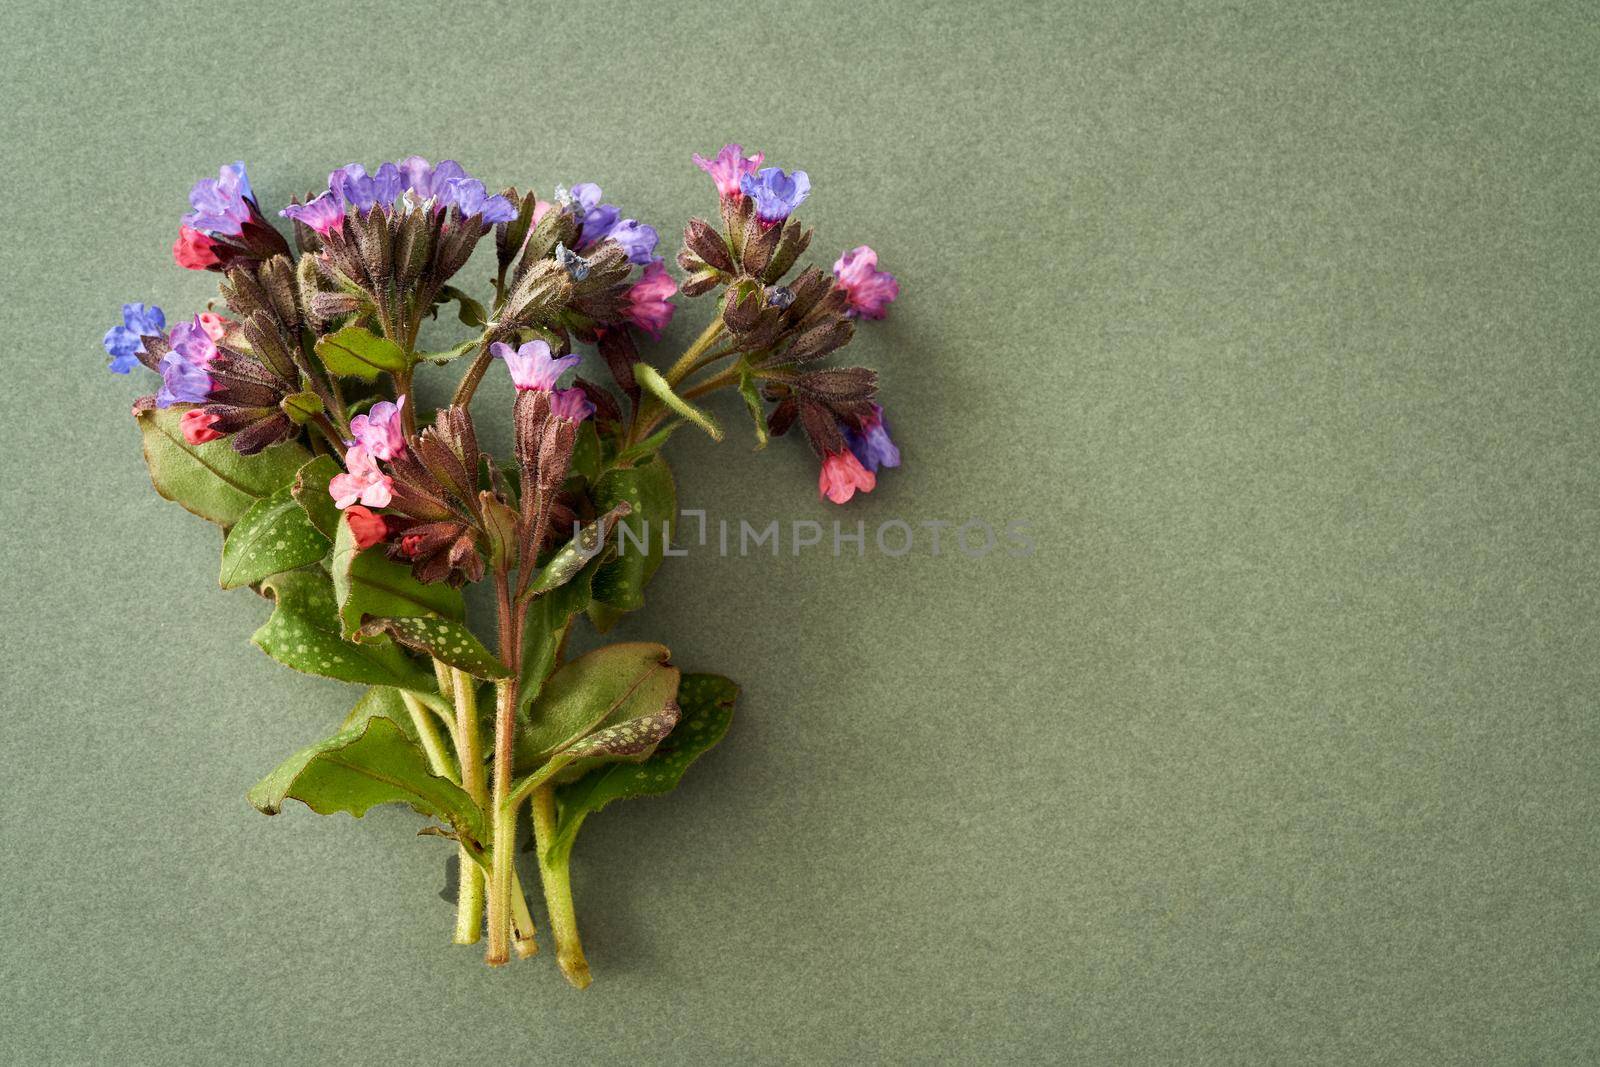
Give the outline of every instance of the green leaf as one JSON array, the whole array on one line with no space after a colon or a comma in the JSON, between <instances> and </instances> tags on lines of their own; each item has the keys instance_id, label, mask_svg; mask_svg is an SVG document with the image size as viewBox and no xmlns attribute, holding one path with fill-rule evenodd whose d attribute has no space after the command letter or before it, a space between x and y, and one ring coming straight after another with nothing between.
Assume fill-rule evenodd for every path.
<instances>
[{"instance_id":1,"label":"green leaf","mask_svg":"<svg viewBox=\"0 0 1600 1067\"><path fill-rule=\"evenodd\" d=\"M461 787L430 772L425 754L416 742L387 717L373 716L362 724L298 751L248 792L249 803L265 814L278 814L287 799L298 799L320 815L343 811L359 817L378 804L405 803L420 812L446 822L464 836L480 842L484 839L482 813Z\"/></svg>"},{"instance_id":2,"label":"green leaf","mask_svg":"<svg viewBox=\"0 0 1600 1067\"><path fill-rule=\"evenodd\" d=\"M618 555L597 571L593 584L593 599L599 604L624 611L636 610L644 605L644 586L660 565L677 509L675 487L670 469L662 459L656 457L636 467L609 471L595 486L593 497L597 510L606 511L625 501L631 505L632 513L621 522L631 533L617 532Z\"/></svg>"},{"instance_id":3,"label":"green leaf","mask_svg":"<svg viewBox=\"0 0 1600 1067\"><path fill-rule=\"evenodd\" d=\"M619 465L627 465L648 456L652 456L660 450L674 432L684 424L680 422L670 422L643 440L618 454L615 462Z\"/></svg>"},{"instance_id":4,"label":"green leaf","mask_svg":"<svg viewBox=\"0 0 1600 1067\"><path fill-rule=\"evenodd\" d=\"M330 541L336 536L340 521L340 511L334 504L328 488L331 479L344 471L335 459L326 455L319 455L301 467L296 473L290 493L307 515L312 525Z\"/></svg>"},{"instance_id":5,"label":"green leaf","mask_svg":"<svg viewBox=\"0 0 1600 1067\"><path fill-rule=\"evenodd\" d=\"M351 710L338 728L341 733L362 727L373 717L382 717L391 720L410 737L415 737L416 727L399 689L386 686L371 686Z\"/></svg>"},{"instance_id":6,"label":"green leaf","mask_svg":"<svg viewBox=\"0 0 1600 1067\"><path fill-rule=\"evenodd\" d=\"M440 661L482 679L488 680L509 677L509 671L479 640L467 626L459 622L434 616L425 617L383 618L368 620L357 632L357 641L365 641L388 634L401 644L427 654Z\"/></svg>"},{"instance_id":7,"label":"green leaf","mask_svg":"<svg viewBox=\"0 0 1600 1067\"><path fill-rule=\"evenodd\" d=\"M529 590L533 595L543 595L573 580L605 547L607 539L618 520L630 513L632 505L624 501L618 504L595 521L582 529L565 545L551 557L530 585Z\"/></svg>"},{"instance_id":8,"label":"green leaf","mask_svg":"<svg viewBox=\"0 0 1600 1067\"><path fill-rule=\"evenodd\" d=\"M359 326L349 326L316 341L315 350L325 367L334 375L356 377L366 381L374 381L380 373L404 372L412 364L406 352L393 342Z\"/></svg>"},{"instance_id":9,"label":"green leaf","mask_svg":"<svg viewBox=\"0 0 1600 1067\"><path fill-rule=\"evenodd\" d=\"M719 741L728 730L739 689L735 683L717 674L683 674L677 697L682 716L677 726L656 748L652 756L640 763L610 763L555 791L560 815L549 850L562 856L568 852L585 818L615 800L667 793L677 785L690 764Z\"/></svg>"},{"instance_id":10,"label":"green leaf","mask_svg":"<svg viewBox=\"0 0 1600 1067\"><path fill-rule=\"evenodd\" d=\"M648 364L641 361L634 364L633 369L636 380L643 388L680 416L698 426L716 441L721 441L724 435L718 423L709 413L695 406L677 395L663 376Z\"/></svg>"},{"instance_id":11,"label":"green leaf","mask_svg":"<svg viewBox=\"0 0 1600 1067\"><path fill-rule=\"evenodd\" d=\"M764 449L769 441L765 409L754 379L747 368L742 368L740 374L739 391L744 400L751 415L757 439L756 450Z\"/></svg>"},{"instance_id":12,"label":"green leaf","mask_svg":"<svg viewBox=\"0 0 1600 1067\"><path fill-rule=\"evenodd\" d=\"M298 442L284 442L252 456L240 456L225 438L193 446L184 440L179 420L189 406L175 406L164 409L148 408L134 412L143 440L143 451L155 489L163 497L177 503L194 514L224 526L234 525L256 501L289 484L298 468L311 456Z\"/></svg>"},{"instance_id":13,"label":"green leaf","mask_svg":"<svg viewBox=\"0 0 1600 1067\"><path fill-rule=\"evenodd\" d=\"M440 305L453 300L459 304L458 317L463 324L481 329L489 322L488 316L482 304L459 288L452 286L445 286L440 290L438 300Z\"/></svg>"},{"instance_id":14,"label":"green leaf","mask_svg":"<svg viewBox=\"0 0 1600 1067\"><path fill-rule=\"evenodd\" d=\"M602 450L596 426L593 420L584 420L580 425L575 441L570 470L572 474L582 475L591 484L599 478L603 461Z\"/></svg>"},{"instance_id":15,"label":"green leaf","mask_svg":"<svg viewBox=\"0 0 1600 1067\"><path fill-rule=\"evenodd\" d=\"M368 616L379 618L404 618L436 615L459 620L464 617L464 603L460 591L443 583L423 584L414 579L409 568L389 560L376 550L358 551L348 523L339 522L330 563L343 637L352 638Z\"/></svg>"},{"instance_id":16,"label":"green leaf","mask_svg":"<svg viewBox=\"0 0 1600 1067\"><path fill-rule=\"evenodd\" d=\"M253 504L227 534L222 551L220 583L225 590L251 584L283 571L291 571L322 559L328 553L329 541L312 524L306 513L291 496L291 487L286 485Z\"/></svg>"},{"instance_id":17,"label":"green leaf","mask_svg":"<svg viewBox=\"0 0 1600 1067\"><path fill-rule=\"evenodd\" d=\"M669 650L654 643L624 643L606 646L572 660L551 676L530 708L528 726L518 733L515 761L519 769L536 767L546 761L551 755L597 729L657 713L676 695L680 671L669 664Z\"/></svg>"},{"instance_id":18,"label":"green leaf","mask_svg":"<svg viewBox=\"0 0 1600 1067\"><path fill-rule=\"evenodd\" d=\"M304 425L323 412L324 406L321 397L310 391L301 391L286 397L280 403L280 409L297 425Z\"/></svg>"},{"instance_id":19,"label":"green leaf","mask_svg":"<svg viewBox=\"0 0 1600 1067\"><path fill-rule=\"evenodd\" d=\"M342 638L331 579L317 567L274 575L262 581L262 590L275 601L273 614L250 640L276 661L304 673L373 686L392 686L432 694L436 680L391 642L374 642L357 645Z\"/></svg>"},{"instance_id":20,"label":"green leaf","mask_svg":"<svg viewBox=\"0 0 1600 1067\"><path fill-rule=\"evenodd\" d=\"M475 338L460 343L448 349L434 352L417 352L417 361L425 361L441 366L461 357L473 353L479 347L480 339Z\"/></svg>"},{"instance_id":21,"label":"green leaf","mask_svg":"<svg viewBox=\"0 0 1600 1067\"><path fill-rule=\"evenodd\" d=\"M593 561L571 580L532 602L528 609L523 628L522 671L518 694L518 707L523 708L538 695L539 690L554 662L555 656L572 618L590 605L592 579L600 564L598 559Z\"/></svg>"}]
</instances>

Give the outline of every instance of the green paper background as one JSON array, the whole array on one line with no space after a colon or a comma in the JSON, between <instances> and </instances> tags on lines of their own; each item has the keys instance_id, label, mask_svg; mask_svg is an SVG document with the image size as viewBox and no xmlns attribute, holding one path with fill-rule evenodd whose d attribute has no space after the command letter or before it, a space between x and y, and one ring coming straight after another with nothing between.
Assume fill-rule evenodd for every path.
<instances>
[{"instance_id":1,"label":"green paper background","mask_svg":"<svg viewBox=\"0 0 1600 1067\"><path fill-rule=\"evenodd\" d=\"M1600 33L1591 4L1446 4L488 4L29 3L0 11L0 257L5 375L0 955L0 1061L22 1064L618 1062L1571 1063L1600 1060L1597 529L1597 139ZM720 447L685 430L671 445L683 502L717 518L1033 522L1034 557L882 556L670 560L622 637L667 640L684 668L726 672L745 687L732 734L671 797L622 805L591 820L575 852L576 897L597 984L581 995L559 981L550 952L495 973L449 942L442 847L409 812L261 818L242 799L257 777L340 720L356 691L285 671L247 644L268 605L216 587L217 532L151 493L126 407L151 382L105 375L98 340L125 299L196 311L216 279L175 269L168 251L189 184L237 157L274 207L348 160L451 155L494 184L590 180L665 236L713 202L689 156L733 137L812 174L816 259L869 242L905 287L887 322L867 325L849 354L880 369L906 466L842 512L815 499L815 462L796 440L752 454L736 397L719 406L733 432ZM694 304L668 338L680 346L707 318Z\"/></svg>"}]
</instances>

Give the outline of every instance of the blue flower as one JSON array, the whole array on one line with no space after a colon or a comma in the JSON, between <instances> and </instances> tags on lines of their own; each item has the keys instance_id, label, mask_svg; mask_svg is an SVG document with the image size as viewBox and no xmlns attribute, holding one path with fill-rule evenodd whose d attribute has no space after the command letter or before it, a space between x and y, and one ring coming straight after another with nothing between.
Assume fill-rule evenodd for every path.
<instances>
[{"instance_id":1,"label":"blue flower","mask_svg":"<svg viewBox=\"0 0 1600 1067\"><path fill-rule=\"evenodd\" d=\"M139 362L137 355L146 351L142 339L146 336L161 336L165 326L164 314L159 307L140 303L123 304L123 325L113 327L104 335L103 345L107 353L113 357L108 366L111 371L121 374L128 374Z\"/></svg>"},{"instance_id":2,"label":"blue flower","mask_svg":"<svg viewBox=\"0 0 1600 1067\"><path fill-rule=\"evenodd\" d=\"M487 195L485 185L477 179L468 178L454 182L441 195L441 202L458 207L464 217L480 216L484 223L497 223L508 222L516 218L517 208L503 195Z\"/></svg>"},{"instance_id":3,"label":"blue flower","mask_svg":"<svg viewBox=\"0 0 1600 1067\"><path fill-rule=\"evenodd\" d=\"M740 188L745 195L754 198L758 220L769 226L781 222L808 197L810 189L809 177L805 171L797 170L791 175L778 168L762 168L756 175L745 174L741 177Z\"/></svg>"},{"instance_id":4,"label":"blue flower","mask_svg":"<svg viewBox=\"0 0 1600 1067\"><path fill-rule=\"evenodd\" d=\"M632 263L646 265L655 260L654 252L659 240L657 232L654 228L632 219L623 219L615 224L606 235L620 245Z\"/></svg>"}]
</instances>

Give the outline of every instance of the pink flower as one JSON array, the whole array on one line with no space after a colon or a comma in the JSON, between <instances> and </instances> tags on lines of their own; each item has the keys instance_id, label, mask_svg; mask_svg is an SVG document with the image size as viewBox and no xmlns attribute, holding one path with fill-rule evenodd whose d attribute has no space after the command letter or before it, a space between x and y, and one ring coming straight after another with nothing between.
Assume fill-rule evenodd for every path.
<instances>
[{"instance_id":1,"label":"pink flower","mask_svg":"<svg viewBox=\"0 0 1600 1067\"><path fill-rule=\"evenodd\" d=\"M215 313L207 312L196 315L196 320L204 332L214 344L221 342L231 324L230 321Z\"/></svg>"},{"instance_id":2,"label":"pink flower","mask_svg":"<svg viewBox=\"0 0 1600 1067\"><path fill-rule=\"evenodd\" d=\"M365 449L367 453L378 459L388 460L403 453L406 449L402 414L406 396L401 396L398 402L381 401L373 405L368 412L351 419L350 429L356 443Z\"/></svg>"},{"instance_id":3,"label":"pink flower","mask_svg":"<svg viewBox=\"0 0 1600 1067\"><path fill-rule=\"evenodd\" d=\"M515 386L520 390L550 390L563 373L580 362L582 358L575 354L552 359L549 344L541 338L524 343L515 349L501 341L492 344L490 350L492 355L505 361Z\"/></svg>"},{"instance_id":4,"label":"pink flower","mask_svg":"<svg viewBox=\"0 0 1600 1067\"><path fill-rule=\"evenodd\" d=\"M329 491L337 508L346 509L358 501L368 507L386 507L392 500L392 480L381 472L372 456L359 444L349 448L344 459L349 473L337 475L330 480Z\"/></svg>"},{"instance_id":5,"label":"pink flower","mask_svg":"<svg viewBox=\"0 0 1600 1067\"><path fill-rule=\"evenodd\" d=\"M536 198L530 221L530 226L536 226L540 221L553 207L552 203Z\"/></svg>"},{"instance_id":6,"label":"pink flower","mask_svg":"<svg viewBox=\"0 0 1600 1067\"><path fill-rule=\"evenodd\" d=\"M180 225L179 234L173 245L174 261L181 267L192 270L202 270L211 268L220 264L220 258L216 253L216 242L201 232L187 225Z\"/></svg>"},{"instance_id":7,"label":"pink flower","mask_svg":"<svg viewBox=\"0 0 1600 1067\"><path fill-rule=\"evenodd\" d=\"M725 200L736 199L743 195L741 191L741 179L745 174L754 175L764 158L764 154L759 152L749 157L742 157L742 146L738 144L726 144L713 159L708 160L697 153L692 157L695 164L712 177L721 198Z\"/></svg>"},{"instance_id":8,"label":"pink flower","mask_svg":"<svg viewBox=\"0 0 1600 1067\"><path fill-rule=\"evenodd\" d=\"M668 301L677 292L677 283L667 272L663 262L657 261L646 267L640 280L631 287L627 294L628 305L624 310L624 316L657 339L674 314L675 306Z\"/></svg>"},{"instance_id":9,"label":"pink flower","mask_svg":"<svg viewBox=\"0 0 1600 1067\"><path fill-rule=\"evenodd\" d=\"M826 455L819 478L819 493L836 504L843 504L849 501L857 490L870 493L875 487L876 479L874 474L866 470L854 454L847 450Z\"/></svg>"},{"instance_id":10,"label":"pink flower","mask_svg":"<svg viewBox=\"0 0 1600 1067\"><path fill-rule=\"evenodd\" d=\"M595 410L594 405L590 402L582 389L574 388L554 391L551 396L550 411L553 416L575 422L580 422L590 416Z\"/></svg>"},{"instance_id":11,"label":"pink flower","mask_svg":"<svg viewBox=\"0 0 1600 1067\"><path fill-rule=\"evenodd\" d=\"M354 505L345 510L345 520L348 524L354 537L358 552L384 541L388 534L387 523L383 517L360 505Z\"/></svg>"},{"instance_id":12,"label":"pink flower","mask_svg":"<svg viewBox=\"0 0 1600 1067\"><path fill-rule=\"evenodd\" d=\"M887 304L898 297L899 287L896 278L890 273L877 270L877 253L869 247L863 245L841 255L833 267L839 286L846 294L850 305L847 314L873 319L885 318Z\"/></svg>"},{"instance_id":13,"label":"pink flower","mask_svg":"<svg viewBox=\"0 0 1600 1067\"><path fill-rule=\"evenodd\" d=\"M208 413L200 409L192 409L182 415L180 421L181 432L186 442L192 445L197 445L221 438L223 434L211 428L220 419L217 415Z\"/></svg>"}]
</instances>

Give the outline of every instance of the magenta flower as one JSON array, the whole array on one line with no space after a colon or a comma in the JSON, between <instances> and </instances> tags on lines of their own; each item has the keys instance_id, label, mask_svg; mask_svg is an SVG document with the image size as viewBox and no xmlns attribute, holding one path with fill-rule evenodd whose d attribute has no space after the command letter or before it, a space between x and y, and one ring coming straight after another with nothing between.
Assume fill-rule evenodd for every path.
<instances>
[{"instance_id":1,"label":"magenta flower","mask_svg":"<svg viewBox=\"0 0 1600 1067\"><path fill-rule=\"evenodd\" d=\"M327 190L304 204L292 204L280 211L279 215L305 224L321 235L325 236L342 226L345 216L344 200L338 195Z\"/></svg>"},{"instance_id":2,"label":"magenta flower","mask_svg":"<svg viewBox=\"0 0 1600 1067\"><path fill-rule=\"evenodd\" d=\"M742 157L742 146L738 144L726 144L713 159L708 160L697 153L693 155L693 162L712 177L720 197L725 200L734 199L742 195L741 180L745 174L754 175L764 158L764 154L759 152L749 157Z\"/></svg>"},{"instance_id":3,"label":"magenta flower","mask_svg":"<svg viewBox=\"0 0 1600 1067\"><path fill-rule=\"evenodd\" d=\"M844 504L852 498L856 491L869 492L875 488L876 479L874 474L866 470L852 452L847 450L826 455L819 477L819 493L836 504Z\"/></svg>"},{"instance_id":4,"label":"magenta flower","mask_svg":"<svg viewBox=\"0 0 1600 1067\"><path fill-rule=\"evenodd\" d=\"M523 344L516 349L502 342L495 342L490 349L492 355L505 361L515 386L520 390L551 390L562 374L580 362L580 358L576 353L553 359L549 344L540 338Z\"/></svg>"},{"instance_id":5,"label":"magenta flower","mask_svg":"<svg viewBox=\"0 0 1600 1067\"><path fill-rule=\"evenodd\" d=\"M195 315L192 321L180 323L172 328L168 339L171 350L195 366L205 369L218 355L213 332L215 328L206 322L201 315ZM212 320L219 317L211 315Z\"/></svg>"},{"instance_id":6,"label":"magenta flower","mask_svg":"<svg viewBox=\"0 0 1600 1067\"><path fill-rule=\"evenodd\" d=\"M667 272L664 264L658 261L645 268L640 280L631 287L627 294L628 305L624 308L624 316L657 339L674 314L675 306L669 301L677 290L677 283Z\"/></svg>"},{"instance_id":7,"label":"magenta flower","mask_svg":"<svg viewBox=\"0 0 1600 1067\"><path fill-rule=\"evenodd\" d=\"M402 415L406 397L402 395L398 402L381 401L373 405L368 412L357 416L351 420L350 429L355 442L376 458L386 460L391 459L403 453L406 449Z\"/></svg>"},{"instance_id":8,"label":"magenta flower","mask_svg":"<svg viewBox=\"0 0 1600 1067\"><path fill-rule=\"evenodd\" d=\"M252 217L253 195L243 161L220 168L218 179L202 179L193 186L189 199L193 210L183 217L183 224L207 234L237 236L241 234L244 226Z\"/></svg>"},{"instance_id":9,"label":"magenta flower","mask_svg":"<svg viewBox=\"0 0 1600 1067\"><path fill-rule=\"evenodd\" d=\"M392 501L392 480L381 471L368 451L359 444L349 448L344 456L348 472L334 477L329 484L329 491L337 508L344 509L358 502L368 507L385 507Z\"/></svg>"},{"instance_id":10,"label":"magenta flower","mask_svg":"<svg viewBox=\"0 0 1600 1067\"><path fill-rule=\"evenodd\" d=\"M885 317L888 304L897 298L900 289L894 274L876 269L878 260L877 253L868 246L863 245L842 254L832 268L840 288L845 292L849 303L847 315L879 320Z\"/></svg>"},{"instance_id":11,"label":"magenta flower","mask_svg":"<svg viewBox=\"0 0 1600 1067\"><path fill-rule=\"evenodd\" d=\"M573 388L554 391L551 396L550 411L553 416L575 422L580 422L594 413L595 408L582 389Z\"/></svg>"}]
</instances>

